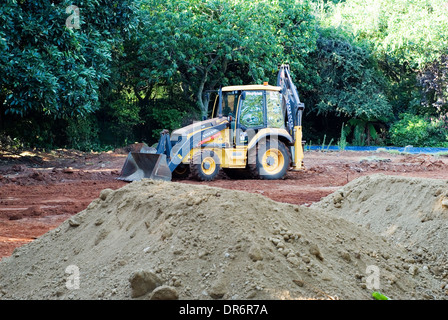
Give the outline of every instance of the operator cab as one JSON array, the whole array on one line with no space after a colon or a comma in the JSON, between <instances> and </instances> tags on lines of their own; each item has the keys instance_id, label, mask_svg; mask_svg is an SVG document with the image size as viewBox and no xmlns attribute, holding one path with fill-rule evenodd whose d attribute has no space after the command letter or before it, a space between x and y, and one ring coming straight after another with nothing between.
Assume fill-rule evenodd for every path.
<instances>
[{"instance_id":1,"label":"operator cab","mask_svg":"<svg viewBox=\"0 0 448 320\"><path fill-rule=\"evenodd\" d=\"M285 108L282 103L281 87L266 85L256 85L234 86L223 87L215 98L215 101L212 113L212 118L223 116L228 118L231 137L234 145L247 145L250 136L255 135L260 129L267 128L285 128Z\"/></svg>"}]
</instances>

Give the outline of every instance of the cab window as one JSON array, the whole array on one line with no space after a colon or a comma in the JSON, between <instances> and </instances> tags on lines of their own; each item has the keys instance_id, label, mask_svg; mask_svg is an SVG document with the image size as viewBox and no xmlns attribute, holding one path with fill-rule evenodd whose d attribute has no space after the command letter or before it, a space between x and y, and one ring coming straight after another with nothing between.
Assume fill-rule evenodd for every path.
<instances>
[{"instance_id":1,"label":"cab window","mask_svg":"<svg viewBox=\"0 0 448 320\"><path fill-rule=\"evenodd\" d=\"M255 128L264 126L263 107L263 91L246 91L244 100L242 100L241 105L241 110L240 114L239 123L246 128Z\"/></svg>"},{"instance_id":2,"label":"cab window","mask_svg":"<svg viewBox=\"0 0 448 320\"><path fill-rule=\"evenodd\" d=\"M223 116L228 117L226 116L231 116L234 118L236 115L237 106L239 94L239 92L223 92L222 110Z\"/></svg>"},{"instance_id":3,"label":"cab window","mask_svg":"<svg viewBox=\"0 0 448 320\"><path fill-rule=\"evenodd\" d=\"M267 123L268 127L273 128L284 128L285 121L284 116L281 105L281 94L276 91L266 91L267 114Z\"/></svg>"},{"instance_id":4,"label":"cab window","mask_svg":"<svg viewBox=\"0 0 448 320\"><path fill-rule=\"evenodd\" d=\"M221 109L219 107L219 96L217 92L214 94L212 99L210 99L210 102L213 102L213 105L209 108L211 112L211 117L213 118L218 117L220 109L222 112L222 115L225 117L232 116L234 119L236 115L238 100L239 102L240 91L232 91L228 92L222 92L222 100Z\"/></svg>"}]
</instances>

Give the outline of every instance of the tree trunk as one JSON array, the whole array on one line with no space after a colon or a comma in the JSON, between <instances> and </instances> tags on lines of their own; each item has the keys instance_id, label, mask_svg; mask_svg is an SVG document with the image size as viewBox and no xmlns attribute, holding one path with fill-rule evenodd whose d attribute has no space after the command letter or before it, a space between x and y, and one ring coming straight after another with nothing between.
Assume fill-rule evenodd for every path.
<instances>
[{"instance_id":1,"label":"tree trunk","mask_svg":"<svg viewBox=\"0 0 448 320\"><path fill-rule=\"evenodd\" d=\"M199 106L201 113L201 118L206 117L207 117L208 111L208 103L205 103L204 95L203 95L205 84L207 80L208 72L208 70L205 70L198 89L197 93L197 97Z\"/></svg>"},{"instance_id":2,"label":"tree trunk","mask_svg":"<svg viewBox=\"0 0 448 320\"><path fill-rule=\"evenodd\" d=\"M204 90L205 84L207 81L209 72L213 66L218 60L220 56L216 55L210 63L204 70L203 76L201 80L197 94L198 103L201 111L201 117L207 117L208 113L208 100L204 95Z\"/></svg>"},{"instance_id":3,"label":"tree trunk","mask_svg":"<svg viewBox=\"0 0 448 320\"><path fill-rule=\"evenodd\" d=\"M6 122L5 118L6 106L5 107L6 94L0 94L0 131L4 129L5 127Z\"/></svg>"}]
</instances>

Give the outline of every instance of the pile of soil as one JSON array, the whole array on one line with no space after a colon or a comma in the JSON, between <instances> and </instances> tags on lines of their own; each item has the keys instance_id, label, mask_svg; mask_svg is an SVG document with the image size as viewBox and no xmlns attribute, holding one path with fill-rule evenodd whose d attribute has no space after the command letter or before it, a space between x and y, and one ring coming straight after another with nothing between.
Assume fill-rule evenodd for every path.
<instances>
[{"instance_id":1,"label":"pile of soil","mask_svg":"<svg viewBox=\"0 0 448 320\"><path fill-rule=\"evenodd\" d=\"M105 189L88 207L37 239L15 250L11 256L0 260L0 298L5 299L257 299L372 299L371 272L373 265L378 271L380 291L393 299L439 299L445 297L438 279L412 259L408 251L376 233L321 209L276 202L262 195L199 185L145 180L131 183L117 190Z\"/></svg>"},{"instance_id":2,"label":"pile of soil","mask_svg":"<svg viewBox=\"0 0 448 320\"><path fill-rule=\"evenodd\" d=\"M327 196L317 203L313 203L312 207L322 209L326 212L336 215L367 228L371 231L384 237L390 242L395 243L406 249L411 256L411 261L420 263L423 268L428 268L432 274L448 283L448 180L388 176L379 174L359 178L347 184L338 191Z\"/></svg>"}]
</instances>

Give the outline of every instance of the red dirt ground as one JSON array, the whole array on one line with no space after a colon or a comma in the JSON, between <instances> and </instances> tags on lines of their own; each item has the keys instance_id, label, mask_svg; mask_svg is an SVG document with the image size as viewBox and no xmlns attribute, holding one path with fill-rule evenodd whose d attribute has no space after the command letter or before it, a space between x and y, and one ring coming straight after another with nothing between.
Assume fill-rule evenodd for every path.
<instances>
[{"instance_id":1,"label":"red dirt ground","mask_svg":"<svg viewBox=\"0 0 448 320\"><path fill-rule=\"evenodd\" d=\"M124 163L127 154L134 146L106 153L84 153L72 150L56 150L48 153L30 152L14 153L0 152L0 258L11 255L14 249L38 237L57 226L71 216L85 209L91 201L97 198L102 190L106 188L117 189L125 185L122 181L116 180ZM230 180L223 174L220 178L208 183L189 180L178 181L184 183L201 184L262 194L276 201L302 205L308 205L333 192L348 182L360 176L378 173L407 176L448 179L448 157L442 156L393 154L385 152L327 152L312 151L304 153L306 170L299 172L290 171L284 180L265 181L261 180Z\"/></svg>"}]
</instances>

